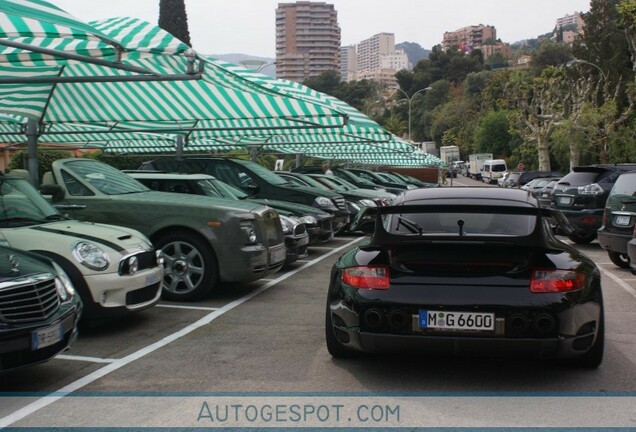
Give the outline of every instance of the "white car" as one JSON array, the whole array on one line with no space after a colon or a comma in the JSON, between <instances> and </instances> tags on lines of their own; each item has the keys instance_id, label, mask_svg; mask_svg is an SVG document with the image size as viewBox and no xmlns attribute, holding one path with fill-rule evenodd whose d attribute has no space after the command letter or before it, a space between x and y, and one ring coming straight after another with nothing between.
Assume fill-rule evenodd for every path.
<instances>
[{"instance_id":1,"label":"white car","mask_svg":"<svg viewBox=\"0 0 636 432\"><path fill-rule=\"evenodd\" d=\"M68 274L84 305L84 317L89 320L109 318L150 307L157 303L161 295L163 268L161 252L156 250L148 239L136 230L117 226L82 222L68 219L49 203L23 178L0 174L0 245L35 252L48 257L60 266Z\"/></svg>"}]
</instances>

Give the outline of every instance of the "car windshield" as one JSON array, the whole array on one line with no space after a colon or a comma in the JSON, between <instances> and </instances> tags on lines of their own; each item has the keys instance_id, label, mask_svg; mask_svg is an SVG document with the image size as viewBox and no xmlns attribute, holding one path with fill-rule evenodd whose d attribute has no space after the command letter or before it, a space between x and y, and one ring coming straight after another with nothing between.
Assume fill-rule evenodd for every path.
<instances>
[{"instance_id":1,"label":"car windshield","mask_svg":"<svg viewBox=\"0 0 636 432\"><path fill-rule=\"evenodd\" d=\"M241 160L237 162L249 169L255 174L260 177L264 180L271 184L276 185L288 185L287 181L268 169L256 163Z\"/></svg>"},{"instance_id":2,"label":"car windshield","mask_svg":"<svg viewBox=\"0 0 636 432\"><path fill-rule=\"evenodd\" d=\"M118 195L150 191L148 188L132 177L109 165L91 160L76 159L64 163L64 167L85 183L90 185L101 192L107 195Z\"/></svg>"},{"instance_id":3,"label":"car windshield","mask_svg":"<svg viewBox=\"0 0 636 432\"><path fill-rule=\"evenodd\" d=\"M518 237L530 235L535 230L537 216L531 215L503 214L493 213L459 213L443 212L392 214L387 219L386 226L388 232L399 235L412 235L433 236L437 235L478 236Z\"/></svg>"},{"instance_id":4,"label":"car windshield","mask_svg":"<svg viewBox=\"0 0 636 432\"><path fill-rule=\"evenodd\" d=\"M55 220L63 219L59 212L36 191L27 181L20 179L2 179L0 182L0 225L4 227L20 225L28 225L49 222Z\"/></svg>"},{"instance_id":5,"label":"car windshield","mask_svg":"<svg viewBox=\"0 0 636 432\"><path fill-rule=\"evenodd\" d=\"M249 196L241 190L219 180L207 180L206 182L212 184L217 192L221 194L221 197L225 198L238 199L243 200L241 199L245 199Z\"/></svg>"},{"instance_id":6,"label":"car windshield","mask_svg":"<svg viewBox=\"0 0 636 432\"><path fill-rule=\"evenodd\" d=\"M348 191L353 190L358 188L352 183L344 179L337 177L333 177L329 179L330 181L336 183L342 187L343 189Z\"/></svg>"}]
</instances>

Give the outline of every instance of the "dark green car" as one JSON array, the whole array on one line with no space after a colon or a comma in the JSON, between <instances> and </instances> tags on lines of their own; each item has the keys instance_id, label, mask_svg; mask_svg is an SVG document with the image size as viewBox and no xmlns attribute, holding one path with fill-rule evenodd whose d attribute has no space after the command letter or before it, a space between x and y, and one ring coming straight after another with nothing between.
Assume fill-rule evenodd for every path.
<instances>
[{"instance_id":1,"label":"dark green car","mask_svg":"<svg viewBox=\"0 0 636 432\"><path fill-rule=\"evenodd\" d=\"M147 236L156 247L163 250L165 267L163 289L164 297L175 300L192 300L204 297L220 282L231 281L245 282L256 280L276 272L284 265L286 255L280 219L275 210L255 203L215 199L202 200L192 195L152 191L131 177L106 164L91 159L62 159L53 163L51 172L43 176L42 194L50 196L57 208L80 220L113 224L134 228Z\"/></svg>"}]
</instances>

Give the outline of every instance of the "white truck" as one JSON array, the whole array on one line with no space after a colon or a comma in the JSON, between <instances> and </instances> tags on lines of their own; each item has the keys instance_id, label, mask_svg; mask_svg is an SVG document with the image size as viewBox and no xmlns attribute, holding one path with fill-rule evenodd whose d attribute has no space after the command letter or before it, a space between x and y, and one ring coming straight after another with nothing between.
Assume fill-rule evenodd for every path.
<instances>
[{"instance_id":1,"label":"white truck","mask_svg":"<svg viewBox=\"0 0 636 432\"><path fill-rule=\"evenodd\" d=\"M453 161L457 161L460 160L460 151L458 146L453 145L449 146L440 146L440 158L447 166L451 167Z\"/></svg>"},{"instance_id":2,"label":"white truck","mask_svg":"<svg viewBox=\"0 0 636 432\"><path fill-rule=\"evenodd\" d=\"M493 153L479 153L470 155L469 156L468 173L468 177L472 178L476 180L480 180L482 174L483 166L486 160L493 160Z\"/></svg>"}]
</instances>

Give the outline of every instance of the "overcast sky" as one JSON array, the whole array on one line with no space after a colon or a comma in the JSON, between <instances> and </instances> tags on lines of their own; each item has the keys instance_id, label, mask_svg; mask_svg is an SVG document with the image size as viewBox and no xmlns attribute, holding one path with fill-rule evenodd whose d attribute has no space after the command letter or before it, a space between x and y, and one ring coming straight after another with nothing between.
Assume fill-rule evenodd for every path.
<instances>
[{"instance_id":1,"label":"overcast sky","mask_svg":"<svg viewBox=\"0 0 636 432\"><path fill-rule=\"evenodd\" d=\"M557 18L576 11L588 12L590 0L331 0L326 2L334 5L338 13L338 21L341 28L343 45L355 44L380 32L394 33L396 42L415 42L428 49L441 42L443 33L469 25L479 24L492 25L496 27L498 37L505 42L513 42L534 37L552 30ZM193 47L203 54L222 54L239 53L264 57L275 57L275 9L280 1L268 0L185 0L188 21ZM48 0L83 21L131 15L157 24L158 18L159 0Z\"/></svg>"}]
</instances>

